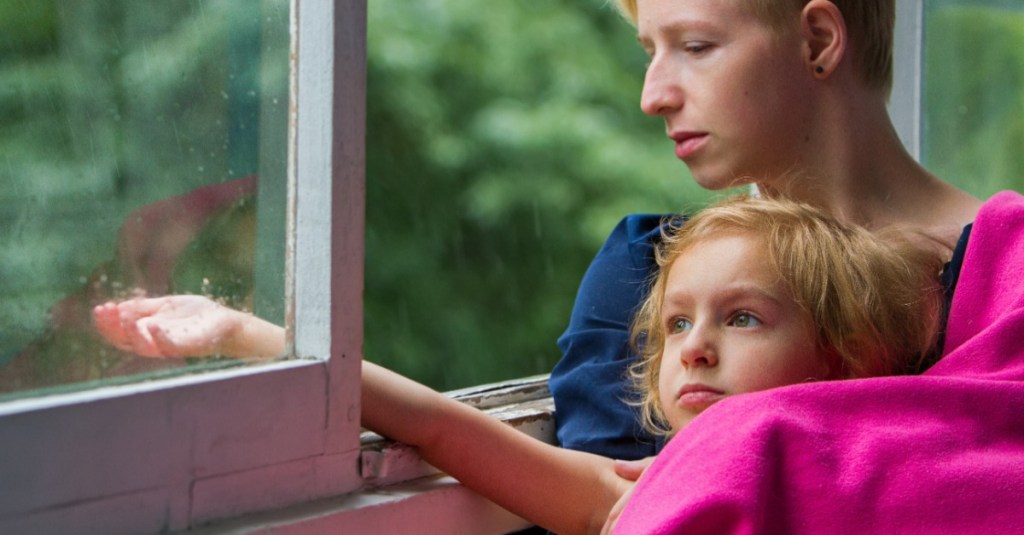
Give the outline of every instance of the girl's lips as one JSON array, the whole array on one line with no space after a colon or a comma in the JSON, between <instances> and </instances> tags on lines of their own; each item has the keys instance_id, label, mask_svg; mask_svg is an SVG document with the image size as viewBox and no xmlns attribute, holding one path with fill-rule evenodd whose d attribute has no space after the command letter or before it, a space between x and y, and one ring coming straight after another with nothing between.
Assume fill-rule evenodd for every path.
<instances>
[{"instance_id":1,"label":"girl's lips","mask_svg":"<svg viewBox=\"0 0 1024 535\"><path fill-rule=\"evenodd\" d=\"M706 143L709 136L705 133L681 133L670 136L676 144L675 151L677 158L685 160L701 149Z\"/></svg>"},{"instance_id":2,"label":"girl's lips","mask_svg":"<svg viewBox=\"0 0 1024 535\"><path fill-rule=\"evenodd\" d=\"M707 386L698 384L690 384L681 388L677 396L677 401L680 406L691 408L705 408L725 397L725 393Z\"/></svg>"}]
</instances>

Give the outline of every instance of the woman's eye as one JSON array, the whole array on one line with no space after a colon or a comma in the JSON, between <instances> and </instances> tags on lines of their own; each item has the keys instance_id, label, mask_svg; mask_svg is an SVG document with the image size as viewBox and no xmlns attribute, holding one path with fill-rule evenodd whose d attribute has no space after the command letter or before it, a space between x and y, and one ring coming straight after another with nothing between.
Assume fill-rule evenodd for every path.
<instances>
[{"instance_id":1,"label":"woman's eye","mask_svg":"<svg viewBox=\"0 0 1024 535\"><path fill-rule=\"evenodd\" d=\"M669 331L671 334L675 334L683 332L688 330L692 327L692 323L688 320L684 318L674 318L669 324Z\"/></svg>"},{"instance_id":2,"label":"woman's eye","mask_svg":"<svg viewBox=\"0 0 1024 535\"><path fill-rule=\"evenodd\" d=\"M689 53L694 54L698 54L706 51L712 46L706 42L689 42L684 46L684 50Z\"/></svg>"},{"instance_id":3,"label":"woman's eye","mask_svg":"<svg viewBox=\"0 0 1024 535\"><path fill-rule=\"evenodd\" d=\"M730 323L733 326L743 328L747 328L761 325L761 321L748 313L740 313L735 316Z\"/></svg>"}]
</instances>

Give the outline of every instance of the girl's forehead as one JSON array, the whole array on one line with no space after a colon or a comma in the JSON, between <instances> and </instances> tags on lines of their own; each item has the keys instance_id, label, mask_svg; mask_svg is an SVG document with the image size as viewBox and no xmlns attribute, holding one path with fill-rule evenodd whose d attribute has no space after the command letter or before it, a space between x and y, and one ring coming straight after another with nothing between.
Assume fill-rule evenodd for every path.
<instances>
[{"instance_id":1,"label":"girl's forehead","mask_svg":"<svg viewBox=\"0 0 1024 535\"><path fill-rule=\"evenodd\" d=\"M721 272L728 272L738 275L748 275L760 277L774 271L768 261L768 253L763 239L746 233L726 233L700 238L682 246L671 261L670 273Z\"/></svg>"},{"instance_id":2,"label":"girl's forehead","mask_svg":"<svg viewBox=\"0 0 1024 535\"><path fill-rule=\"evenodd\" d=\"M761 288L763 293L769 293L779 300L788 300L792 298L789 286L773 261L763 238L749 233L729 233L695 240L679 251L677 256L666 266L664 296L667 300L672 295L680 295L695 292L701 294L711 291L718 291L728 288L735 290Z\"/></svg>"},{"instance_id":3,"label":"girl's forehead","mask_svg":"<svg viewBox=\"0 0 1024 535\"><path fill-rule=\"evenodd\" d=\"M676 248L675 259L693 256L707 256L716 254L714 250L719 248L740 249L752 254L762 255L768 253L766 241L760 233L749 229L729 228L711 228L696 232L678 243Z\"/></svg>"}]
</instances>

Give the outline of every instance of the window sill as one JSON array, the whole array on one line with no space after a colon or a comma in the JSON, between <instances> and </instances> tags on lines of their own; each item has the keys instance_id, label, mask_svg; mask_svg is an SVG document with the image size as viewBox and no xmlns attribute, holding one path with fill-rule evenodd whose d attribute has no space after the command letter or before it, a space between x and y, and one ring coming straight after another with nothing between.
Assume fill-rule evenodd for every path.
<instances>
[{"instance_id":1,"label":"window sill","mask_svg":"<svg viewBox=\"0 0 1024 535\"><path fill-rule=\"evenodd\" d=\"M474 387L447 393L453 398L480 409L530 436L549 443L555 444L554 407L547 385L548 375L543 375L499 383ZM364 432L361 437L362 448L360 469L363 479L368 486L379 487L440 473L436 469L423 462L413 447L391 441L372 432Z\"/></svg>"},{"instance_id":2,"label":"window sill","mask_svg":"<svg viewBox=\"0 0 1024 535\"><path fill-rule=\"evenodd\" d=\"M363 432L361 439L360 471L365 484L362 490L346 495L304 504L279 511L248 516L196 530L189 533L256 533L286 529L290 533L352 532L358 533L507 533L530 527L528 523L464 487L455 480L422 461L414 448L391 441L371 432ZM450 396L480 409L531 436L550 443L555 441L554 410L545 375L450 392Z\"/></svg>"}]
</instances>

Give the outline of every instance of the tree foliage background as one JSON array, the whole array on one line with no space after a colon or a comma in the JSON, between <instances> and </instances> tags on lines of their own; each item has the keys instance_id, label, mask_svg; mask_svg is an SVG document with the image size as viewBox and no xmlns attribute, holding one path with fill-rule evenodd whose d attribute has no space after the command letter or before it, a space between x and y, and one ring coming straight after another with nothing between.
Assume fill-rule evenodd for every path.
<instances>
[{"instance_id":1,"label":"tree foliage background","mask_svg":"<svg viewBox=\"0 0 1024 535\"><path fill-rule=\"evenodd\" d=\"M928 167L938 175L983 198L1005 189L1024 191L1024 4L1018 0L959 1L934 0L926 4L925 83L922 91L925 100L923 157Z\"/></svg>"},{"instance_id":2,"label":"tree foliage background","mask_svg":"<svg viewBox=\"0 0 1024 535\"><path fill-rule=\"evenodd\" d=\"M693 210L708 200L673 155L660 120L643 116L638 107L645 60L633 30L605 0L395 1L368 1L366 356L442 390L549 371L560 356L554 342L567 324L576 288L588 263L615 223L628 213ZM286 102L286 0L90 0L79 2L0 0L0 203L0 369L26 346L52 335L51 306L89 282L114 255L117 229L134 209L170 196L260 171L262 182L283 178L263 164L269 153L283 159L283 142L266 144L267 130L284 132L284 125L265 112ZM999 189L1021 189L1024 166L1024 14L1016 0L934 0L926 3L925 160L938 174L983 197ZM231 239L232 233L253 231L228 219L209 226L170 290L201 292L253 280L252 269L225 259L224 248L248 241ZM46 374L100 353L83 308L81 329L33 356ZM257 211L264 213L280 198L260 198ZM110 369L96 365L88 378L104 378Z\"/></svg>"},{"instance_id":3,"label":"tree foliage background","mask_svg":"<svg viewBox=\"0 0 1024 535\"><path fill-rule=\"evenodd\" d=\"M670 212L701 203L706 196L688 179L684 167L675 160L660 121L642 115L638 106L645 56L636 44L634 30L605 2L507 0L483 5L470 0L434 0L414 3L369 2L368 162L368 216L366 294L366 355L438 387L449 388L549 371L559 356L555 341L567 323L576 288L587 265L608 232L627 213L642 211Z\"/></svg>"}]
</instances>

